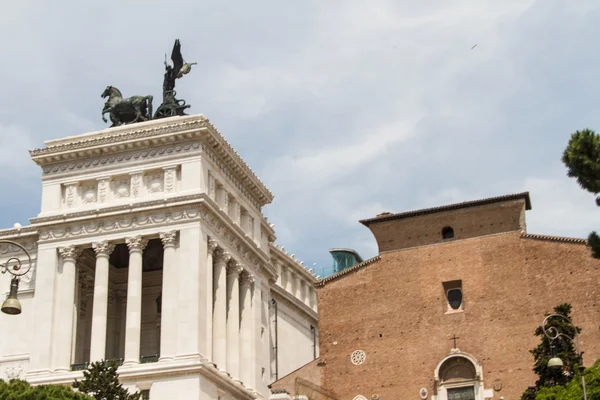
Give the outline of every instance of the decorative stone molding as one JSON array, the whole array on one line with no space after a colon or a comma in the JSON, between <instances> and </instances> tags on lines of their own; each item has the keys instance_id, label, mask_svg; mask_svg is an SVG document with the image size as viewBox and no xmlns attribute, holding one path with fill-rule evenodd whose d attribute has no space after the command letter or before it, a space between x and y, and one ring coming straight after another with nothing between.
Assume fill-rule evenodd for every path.
<instances>
[{"instance_id":1,"label":"decorative stone molding","mask_svg":"<svg viewBox=\"0 0 600 400\"><path fill-rule=\"evenodd\" d=\"M167 193L171 193L175 192L176 188L177 174L177 167L165 167L164 169L163 167L164 173L164 191Z\"/></svg>"},{"instance_id":2,"label":"decorative stone molding","mask_svg":"<svg viewBox=\"0 0 600 400\"><path fill-rule=\"evenodd\" d=\"M218 252L217 256L217 260L226 264L228 264L232 259L232 257L230 253L222 250Z\"/></svg>"},{"instance_id":3,"label":"decorative stone molding","mask_svg":"<svg viewBox=\"0 0 600 400\"><path fill-rule=\"evenodd\" d=\"M71 245L71 246L59 248L59 252L63 259L63 261L71 261L75 262L77 259L81 254L82 250L79 248L73 245Z\"/></svg>"},{"instance_id":4,"label":"decorative stone molding","mask_svg":"<svg viewBox=\"0 0 600 400\"><path fill-rule=\"evenodd\" d=\"M233 261L235 262L232 262L228 263L227 268L227 275L228 277L233 276L239 276L243 270L243 267L241 263Z\"/></svg>"},{"instance_id":5,"label":"decorative stone molding","mask_svg":"<svg viewBox=\"0 0 600 400\"><path fill-rule=\"evenodd\" d=\"M112 190L114 198L121 199L130 197L131 183L131 176L118 176L113 179L112 186Z\"/></svg>"},{"instance_id":6,"label":"decorative stone molding","mask_svg":"<svg viewBox=\"0 0 600 400\"><path fill-rule=\"evenodd\" d=\"M135 173L131 174L131 195L134 197L138 197L140 194L141 184L143 177L143 173Z\"/></svg>"},{"instance_id":7,"label":"decorative stone molding","mask_svg":"<svg viewBox=\"0 0 600 400\"><path fill-rule=\"evenodd\" d=\"M14 245L8 244L2 243L4 244L0 244L0 255L6 255L16 253L21 253L23 256L23 251L18 247ZM23 242L19 243L27 250L30 252L34 252L37 251L37 242L33 241L29 241L27 242Z\"/></svg>"},{"instance_id":8,"label":"decorative stone molding","mask_svg":"<svg viewBox=\"0 0 600 400\"><path fill-rule=\"evenodd\" d=\"M110 243L109 241L102 241L100 242L96 242L92 243L92 247L95 252L97 257L109 257L113 251L115 247L115 245Z\"/></svg>"},{"instance_id":9,"label":"decorative stone molding","mask_svg":"<svg viewBox=\"0 0 600 400\"><path fill-rule=\"evenodd\" d=\"M19 379L23 370L23 365L21 364L16 364L18 365L13 365L5 367L4 370L5 375L7 379L7 380L18 379Z\"/></svg>"},{"instance_id":10,"label":"decorative stone molding","mask_svg":"<svg viewBox=\"0 0 600 400\"><path fill-rule=\"evenodd\" d=\"M148 243L148 239L143 237L140 235L134 237L126 238L126 244L128 248L130 253L138 252L142 252Z\"/></svg>"},{"instance_id":11,"label":"decorative stone molding","mask_svg":"<svg viewBox=\"0 0 600 400\"><path fill-rule=\"evenodd\" d=\"M100 178L96 181L98 181L98 201L99 203L103 203L107 200L109 189L109 178Z\"/></svg>"},{"instance_id":12,"label":"decorative stone molding","mask_svg":"<svg viewBox=\"0 0 600 400\"><path fill-rule=\"evenodd\" d=\"M159 235L162 242L164 248L171 247L176 247L177 231L171 231L167 232L164 232Z\"/></svg>"},{"instance_id":13,"label":"decorative stone molding","mask_svg":"<svg viewBox=\"0 0 600 400\"><path fill-rule=\"evenodd\" d=\"M97 182L84 182L80 184L79 189L81 201L82 204L97 203Z\"/></svg>"},{"instance_id":14,"label":"decorative stone molding","mask_svg":"<svg viewBox=\"0 0 600 400\"><path fill-rule=\"evenodd\" d=\"M65 204L68 208L72 208L75 204L75 200L77 188L77 183L68 183L70 184L65 184Z\"/></svg>"},{"instance_id":15,"label":"decorative stone molding","mask_svg":"<svg viewBox=\"0 0 600 400\"><path fill-rule=\"evenodd\" d=\"M150 214L145 214L132 216L126 215L117 220L113 217L102 220L92 220L70 224L67 226L59 226L44 230L40 234L40 241L45 241L79 237L86 236L95 236L102 233L113 232L151 226L160 226L182 221L200 219L200 207L195 207L182 210L175 210L168 212L161 211Z\"/></svg>"},{"instance_id":16,"label":"decorative stone molding","mask_svg":"<svg viewBox=\"0 0 600 400\"><path fill-rule=\"evenodd\" d=\"M208 241L208 249L209 253L214 254L218 246L218 242L212 238L209 238Z\"/></svg>"},{"instance_id":17,"label":"decorative stone molding","mask_svg":"<svg viewBox=\"0 0 600 400\"><path fill-rule=\"evenodd\" d=\"M154 193L163 192L164 171L152 171L146 173L145 178L145 186L148 193Z\"/></svg>"}]
</instances>

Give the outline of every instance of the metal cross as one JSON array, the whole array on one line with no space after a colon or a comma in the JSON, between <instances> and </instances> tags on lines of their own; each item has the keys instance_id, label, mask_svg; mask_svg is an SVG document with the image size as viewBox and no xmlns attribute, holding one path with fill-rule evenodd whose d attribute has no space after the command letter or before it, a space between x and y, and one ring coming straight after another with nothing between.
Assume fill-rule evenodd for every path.
<instances>
[{"instance_id":1,"label":"metal cross","mask_svg":"<svg viewBox=\"0 0 600 400\"><path fill-rule=\"evenodd\" d=\"M450 340L453 340L454 344L453 348L457 348L456 345L456 340L460 338L455 336L457 335L454 334L453 337L450 338Z\"/></svg>"}]
</instances>

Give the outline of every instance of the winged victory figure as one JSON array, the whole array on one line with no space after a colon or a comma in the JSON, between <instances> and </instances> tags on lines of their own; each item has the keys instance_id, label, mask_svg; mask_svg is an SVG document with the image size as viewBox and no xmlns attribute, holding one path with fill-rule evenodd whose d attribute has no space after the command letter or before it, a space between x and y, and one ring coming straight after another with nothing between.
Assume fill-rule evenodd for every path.
<instances>
[{"instance_id":1,"label":"winged victory figure","mask_svg":"<svg viewBox=\"0 0 600 400\"><path fill-rule=\"evenodd\" d=\"M185 100L179 100L175 98L176 93L174 89L176 80L181 78L190 72L192 65L196 65L198 63L189 63L185 62L181 53L181 44L178 38L175 41L171 56L173 66L169 65L165 59L165 72L163 84L163 102L156 111L154 118L160 118L177 115L185 115L183 111L191 105L186 105Z\"/></svg>"}]
</instances>

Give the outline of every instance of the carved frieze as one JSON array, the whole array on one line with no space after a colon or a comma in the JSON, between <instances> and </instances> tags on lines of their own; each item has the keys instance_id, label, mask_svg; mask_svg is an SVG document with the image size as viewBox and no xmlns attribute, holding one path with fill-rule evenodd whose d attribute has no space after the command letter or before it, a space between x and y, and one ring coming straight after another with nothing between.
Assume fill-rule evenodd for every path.
<instances>
[{"instance_id":1,"label":"carved frieze","mask_svg":"<svg viewBox=\"0 0 600 400\"><path fill-rule=\"evenodd\" d=\"M169 168L164 168L164 191L167 193L171 193L175 192L176 188L177 174L177 167L167 167Z\"/></svg>"},{"instance_id":2,"label":"carved frieze","mask_svg":"<svg viewBox=\"0 0 600 400\"><path fill-rule=\"evenodd\" d=\"M100 178L102 179L98 179L98 202L100 203L104 203L107 199L109 191L109 178Z\"/></svg>"},{"instance_id":3,"label":"carved frieze","mask_svg":"<svg viewBox=\"0 0 600 400\"><path fill-rule=\"evenodd\" d=\"M118 176L113 178L112 183L112 191L114 199L119 199L128 198L130 195L130 176Z\"/></svg>"},{"instance_id":4,"label":"carved frieze","mask_svg":"<svg viewBox=\"0 0 600 400\"><path fill-rule=\"evenodd\" d=\"M148 193L154 193L163 192L164 178L164 173L161 169L157 171L153 171L146 173L145 178L145 186Z\"/></svg>"},{"instance_id":5,"label":"carved frieze","mask_svg":"<svg viewBox=\"0 0 600 400\"><path fill-rule=\"evenodd\" d=\"M79 194L82 204L97 203L97 182L92 181L90 182L82 182L79 187Z\"/></svg>"},{"instance_id":6,"label":"carved frieze","mask_svg":"<svg viewBox=\"0 0 600 400\"><path fill-rule=\"evenodd\" d=\"M23 370L23 365L21 364L13 364L15 365L6 366L4 369L4 373L6 377L7 380L18 379L21 377L21 374Z\"/></svg>"}]
</instances>

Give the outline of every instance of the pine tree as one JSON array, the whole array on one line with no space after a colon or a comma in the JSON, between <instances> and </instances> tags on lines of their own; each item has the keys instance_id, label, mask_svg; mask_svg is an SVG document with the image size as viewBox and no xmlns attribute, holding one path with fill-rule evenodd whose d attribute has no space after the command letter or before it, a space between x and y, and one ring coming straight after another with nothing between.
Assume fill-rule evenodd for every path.
<instances>
[{"instance_id":1,"label":"pine tree","mask_svg":"<svg viewBox=\"0 0 600 400\"><path fill-rule=\"evenodd\" d=\"M562 160L568 169L567 176L576 178L580 186L587 191L597 195L600 191L600 135L589 129L584 130L573 133L566 148L563 153ZM600 237L593 231L589 236L588 241L588 246L593 250L593 257L600 258ZM596 204L600 207L600 195L596 199Z\"/></svg>"},{"instance_id":2,"label":"pine tree","mask_svg":"<svg viewBox=\"0 0 600 400\"><path fill-rule=\"evenodd\" d=\"M118 364L114 361L101 361L92 363L83 373L85 378L81 381L75 380L73 387L78 389L80 392L88 394L97 400L137 400L141 399L141 393L130 394L119 382L117 372Z\"/></svg>"},{"instance_id":3,"label":"pine tree","mask_svg":"<svg viewBox=\"0 0 600 400\"><path fill-rule=\"evenodd\" d=\"M541 326L535 330L535 336L541 337L541 341L539 345L530 351L534 358L534 365L533 370L538 377L535 387L527 389L522 395L521 400L534 400L539 390L544 387L552 387L558 385L563 386L572 380L575 375L579 358L574 345L573 341L563 337L560 337L552 342L544 333ZM546 332L552 327L557 331L572 338L581 331L581 327L576 327L561 318L550 318L546 326ZM547 367L549 359L556 356L563 360L564 366L561 371L554 371ZM554 308L554 314L560 314L570 319L570 314L572 308L570 304L565 303L559 305ZM551 315L547 313L546 316Z\"/></svg>"}]
</instances>

